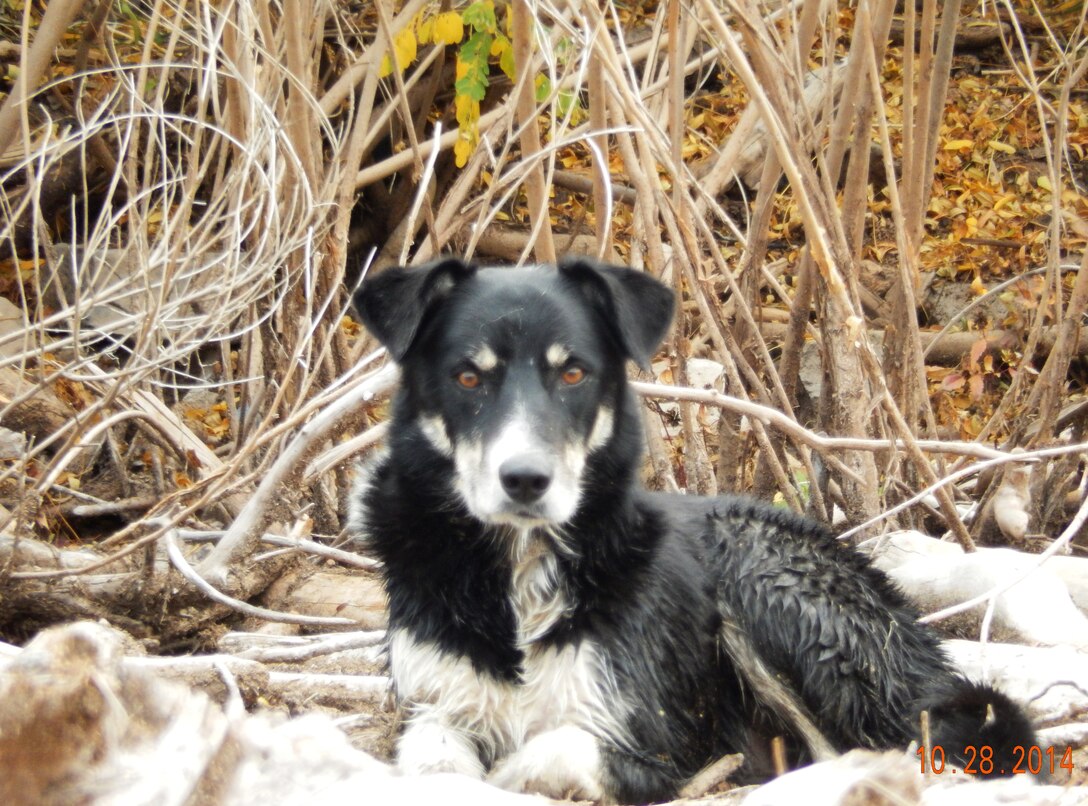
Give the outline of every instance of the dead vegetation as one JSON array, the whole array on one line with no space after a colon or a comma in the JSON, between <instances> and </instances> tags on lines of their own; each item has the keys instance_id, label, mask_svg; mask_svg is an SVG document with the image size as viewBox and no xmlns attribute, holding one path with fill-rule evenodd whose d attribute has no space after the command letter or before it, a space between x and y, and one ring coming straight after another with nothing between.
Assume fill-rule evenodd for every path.
<instances>
[{"instance_id":1,"label":"dead vegetation","mask_svg":"<svg viewBox=\"0 0 1088 806\"><path fill-rule=\"evenodd\" d=\"M8 2L0 18L0 390L0 634L20 642L50 624L102 618L163 655L214 648L241 618L291 632L382 628L382 602L365 560L345 545L344 518L354 458L381 440L384 399L394 377L347 309L361 272L450 252L511 262L582 251L644 268L674 286L682 301L673 338L638 391L650 401L651 483L701 493L744 490L869 536L905 526L953 536L968 553L980 542L1051 555L1085 555L1086 492L1083 317L1088 303L1088 116L1085 6L1075 3L691 1L638 4L338 3L310 0L221 5L183 0ZM983 634L1008 579L987 573L980 597ZM1082 643L1083 625L1070 615L1068 643ZM249 706L265 695L261 685L243 691ZM1015 618L1020 641L1039 640Z\"/></svg>"}]
</instances>

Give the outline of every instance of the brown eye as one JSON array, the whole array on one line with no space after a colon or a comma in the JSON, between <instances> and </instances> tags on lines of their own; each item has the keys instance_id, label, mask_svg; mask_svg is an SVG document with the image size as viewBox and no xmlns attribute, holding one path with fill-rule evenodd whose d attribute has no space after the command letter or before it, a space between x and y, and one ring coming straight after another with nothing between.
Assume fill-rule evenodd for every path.
<instances>
[{"instance_id":1,"label":"brown eye","mask_svg":"<svg viewBox=\"0 0 1088 806\"><path fill-rule=\"evenodd\" d=\"M576 365L572 365L563 370L561 377L562 382L567 385L574 385L582 381L586 374L584 369Z\"/></svg>"},{"instance_id":2,"label":"brown eye","mask_svg":"<svg viewBox=\"0 0 1088 806\"><path fill-rule=\"evenodd\" d=\"M461 386L466 389L474 389L478 387L480 383L480 378L478 374L471 370L466 370L457 374L456 379Z\"/></svg>"}]
</instances>

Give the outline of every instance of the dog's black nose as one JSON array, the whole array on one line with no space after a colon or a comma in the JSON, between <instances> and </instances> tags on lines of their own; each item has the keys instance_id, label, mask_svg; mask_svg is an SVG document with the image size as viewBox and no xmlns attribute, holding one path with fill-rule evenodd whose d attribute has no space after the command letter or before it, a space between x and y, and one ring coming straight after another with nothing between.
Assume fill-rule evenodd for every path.
<instances>
[{"instance_id":1,"label":"dog's black nose","mask_svg":"<svg viewBox=\"0 0 1088 806\"><path fill-rule=\"evenodd\" d=\"M544 457L528 455L511 458L502 463L499 469L500 479L504 490L513 500L523 504L535 503L545 494L552 480L552 471Z\"/></svg>"}]
</instances>

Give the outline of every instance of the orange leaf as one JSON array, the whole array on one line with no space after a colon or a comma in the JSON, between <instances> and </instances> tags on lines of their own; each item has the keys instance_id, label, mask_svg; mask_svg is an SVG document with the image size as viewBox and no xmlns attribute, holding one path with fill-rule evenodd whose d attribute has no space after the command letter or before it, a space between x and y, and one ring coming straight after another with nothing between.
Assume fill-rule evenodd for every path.
<instances>
[{"instance_id":1,"label":"orange leaf","mask_svg":"<svg viewBox=\"0 0 1088 806\"><path fill-rule=\"evenodd\" d=\"M988 348L988 344L986 338L980 338L972 344L969 356L969 365L973 371L978 372L979 360Z\"/></svg>"},{"instance_id":2,"label":"orange leaf","mask_svg":"<svg viewBox=\"0 0 1088 806\"><path fill-rule=\"evenodd\" d=\"M965 377L960 373L949 373L941 382L941 389L945 391L956 391L963 388L965 384Z\"/></svg>"},{"instance_id":3,"label":"orange leaf","mask_svg":"<svg viewBox=\"0 0 1088 806\"><path fill-rule=\"evenodd\" d=\"M969 389L972 400L977 401L982 397L984 390L984 377L981 375L972 375L969 380Z\"/></svg>"}]
</instances>

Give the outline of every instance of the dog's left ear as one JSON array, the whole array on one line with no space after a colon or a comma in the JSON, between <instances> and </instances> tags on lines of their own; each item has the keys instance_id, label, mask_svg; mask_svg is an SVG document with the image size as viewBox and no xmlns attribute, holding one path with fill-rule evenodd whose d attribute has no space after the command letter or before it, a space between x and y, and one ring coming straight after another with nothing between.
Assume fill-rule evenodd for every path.
<instances>
[{"instance_id":1,"label":"dog's left ear","mask_svg":"<svg viewBox=\"0 0 1088 806\"><path fill-rule=\"evenodd\" d=\"M587 299L601 310L606 320L615 324L617 338L631 359L644 369L649 369L649 361L664 337L672 320L674 308L674 296L671 290L648 274L625 267L604 264L587 258L568 258L559 263L558 268L561 274L573 282Z\"/></svg>"}]
</instances>

